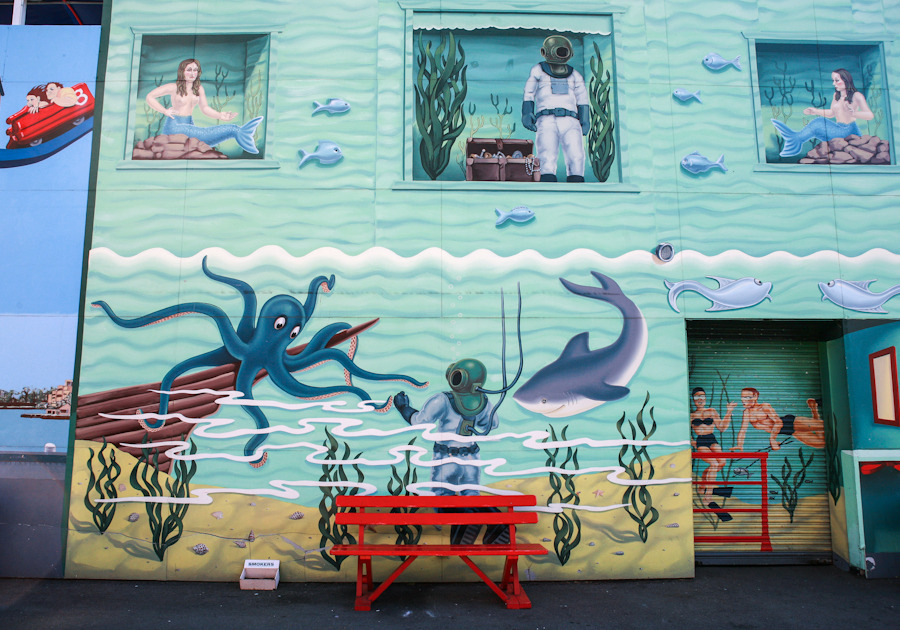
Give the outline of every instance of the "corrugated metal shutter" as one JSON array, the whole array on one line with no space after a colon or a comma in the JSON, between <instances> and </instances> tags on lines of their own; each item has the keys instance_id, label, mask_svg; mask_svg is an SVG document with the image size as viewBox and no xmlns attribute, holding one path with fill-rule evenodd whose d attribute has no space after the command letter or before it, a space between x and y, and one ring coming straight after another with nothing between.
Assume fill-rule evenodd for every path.
<instances>
[{"instance_id":1,"label":"corrugated metal shutter","mask_svg":"<svg viewBox=\"0 0 900 630\"><path fill-rule=\"evenodd\" d=\"M724 421L729 401L737 404L727 427L712 433L722 452L733 456L717 460L723 464L708 484L699 484L710 460L697 457L696 453L716 451L709 438L699 438L692 427L692 439L698 442L695 447L693 499L694 503L695 550L700 558L705 553L757 556L756 561L779 557L830 556L831 548L823 426L817 415L823 417L818 342L799 339L795 330L756 322L698 333L695 327L688 337L689 389L703 387L708 403ZM741 401L743 387L758 389L757 407L749 413L743 449L736 451L746 406ZM757 428L748 422L752 414L763 428ZM753 392L746 392L748 404L753 404ZM769 433L776 429L778 421L783 424L781 432ZM816 413L807 401L816 401ZM772 436L778 448L771 447ZM763 453L763 457L746 454Z\"/></svg>"}]
</instances>

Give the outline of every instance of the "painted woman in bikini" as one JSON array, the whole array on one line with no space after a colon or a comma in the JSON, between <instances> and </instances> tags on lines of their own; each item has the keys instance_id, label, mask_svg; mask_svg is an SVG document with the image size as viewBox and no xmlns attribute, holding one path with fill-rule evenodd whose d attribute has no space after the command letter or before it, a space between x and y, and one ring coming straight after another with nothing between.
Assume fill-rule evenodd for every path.
<instances>
[{"instance_id":1,"label":"painted woman in bikini","mask_svg":"<svg viewBox=\"0 0 900 630\"><path fill-rule=\"evenodd\" d=\"M707 406L706 392L703 388L697 387L692 390L692 399L696 410L690 414L692 432L696 435L691 440L692 448L699 453L723 452L715 436L715 431L725 432L731 422L733 409L737 406L736 402L728 404L725 417L721 418L715 409ZM725 466L726 461L722 459L707 459L708 466L701 476L702 485L700 489L704 505L708 505L713 489L713 484L717 479L718 472Z\"/></svg>"}]
</instances>

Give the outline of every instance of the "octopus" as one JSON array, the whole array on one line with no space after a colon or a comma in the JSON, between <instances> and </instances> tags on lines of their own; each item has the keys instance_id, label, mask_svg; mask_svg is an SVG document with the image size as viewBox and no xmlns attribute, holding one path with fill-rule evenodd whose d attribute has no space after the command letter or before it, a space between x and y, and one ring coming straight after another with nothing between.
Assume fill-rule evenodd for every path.
<instances>
[{"instance_id":1,"label":"octopus","mask_svg":"<svg viewBox=\"0 0 900 630\"><path fill-rule=\"evenodd\" d=\"M306 301L302 302L290 295L277 295L267 300L257 314L257 296L252 287L244 281L217 274L210 270L205 256L202 261L202 270L207 277L236 289L243 297L243 312L236 329L223 309L209 303L191 302L173 305L142 316L129 319L119 317L105 301L92 302L93 307L102 308L116 325L126 328L139 328L163 322L189 313L209 316L217 326L223 345L215 349L182 361L170 369L162 379L158 414L163 417L168 411L169 393L176 378L194 369L237 364L235 387L241 394L240 400L253 400L252 388L256 376L265 369L273 384L285 393L300 399L317 400L348 393L364 401L373 400L365 390L352 384L351 376L374 381L401 381L421 389L428 384L400 374L380 374L363 369L354 363L352 355L327 346L330 339L339 332L351 328L349 324L341 322L332 323L317 331L299 354L292 355L287 352L289 346L307 325L314 311L319 290L328 293L334 288L335 276L317 276L310 282ZM328 361L333 361L344 367L345 383L332 386L314 386L305 384L295 378L293 372L306 370ZM244 454L255 469L264 465L268 456L267 452L257 453L267 436L264 432L253 436L244 446ZM244 405L243 410L251 416L259 430L269 428L269 423L260 406ZM141 421L148 430L160 429L165 423L165 417L152 421ZM373 405L374 410L383 413L392 407L392 396L385 401Z\"/></svg>"}]
</instances>

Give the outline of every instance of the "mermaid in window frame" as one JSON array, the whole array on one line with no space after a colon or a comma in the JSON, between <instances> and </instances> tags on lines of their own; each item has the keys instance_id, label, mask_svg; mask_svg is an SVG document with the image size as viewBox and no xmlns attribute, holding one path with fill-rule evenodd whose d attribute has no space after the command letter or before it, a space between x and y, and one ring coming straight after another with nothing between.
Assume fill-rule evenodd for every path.
<instances>
[{"instance_id":1,"label":"mermaid in window frame","mask_svg":"<svg viewBox=\"0 0 900 630\"><path fill-rule=\"evenodd\" d=\"M867 103L865 96L855 88L851 74L847 69L839 68L832 72L831 77L835 91L831 105L828 109L809 107L803 110L804 115L818 116L800 130L795 132L782 122L775 119L770 119L776 129L784 139L784 145L780 153L780 157L791 157L800 154L804 143L814 138L824 142L837 138L844 138L850 135L862 135L856 120L872 120L874 116Z\"/></svg>"},{"instance_id":2,"label":"mermaid in window frame","mask_svg":"<svg viewBox=\"0 0 900 630\"><path fill-rule=\"evenodd\" d=\"M231 121L237 116L236 112L226 111L220 112L212 108L208 103L205 91L200 79L202 69L198 60L191 58L179 62L176 82L164 84L152 90L146 97L146 103L154 110L164 115L166 119L160 133L165 135L182 134L198 139L212 147L232 138L246 153L260 153L252 136L264 117L259 116L241 126L232 124L201 127L194 124L193 112L198 106L202 113L211 118L222 121ZM166 107L158 100L165 96L169 96L171 107Z\"/></svg>"}]
</instances>

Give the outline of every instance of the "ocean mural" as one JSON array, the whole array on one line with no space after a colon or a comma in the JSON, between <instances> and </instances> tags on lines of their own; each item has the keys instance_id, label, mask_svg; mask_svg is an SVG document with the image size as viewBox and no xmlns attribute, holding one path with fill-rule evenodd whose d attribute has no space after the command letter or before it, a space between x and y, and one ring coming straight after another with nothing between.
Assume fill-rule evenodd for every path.
<instances>
[{"instance_id":1,"label":"ocean mural","mask_svg":"<svg viewBox=\"0 0 900 630\"><path fill-rule=\"evenodd\" d=\"M705 535L741 536L744 526L771 525L767 543L738 546L738 553L784 551L813 513L840 521L837 483L811 487L806 478L835 479L833 457L848 422L839 390L804 378L785 396L753 377L756 355L732 358L696 375L689 325L795 321L831 322L856 316L845 291L831 300L819 283L873 279L890 288L900 255L885 228L893 219L894 165L856 165L852 174L825 164L781 160L774 119L797 131L797 116L767 102L776 72L771 32L783 32L787 13L750 2L716 2L714 19L698 19L713 3L668 2L651 21L640 7L605 9L584 0L561 8L526 2L446 9L430 1L347 0L302 10L285 0L254 3L252 25L241 10L202 0L189 10L173 2L165 15L135 0L119 0L112 14L89 263L86 275L69 506L66 576L85 578L234 580L248 558L279 559L283 581L353 581L353 566L330 550L354 536L334 519L340 494L535 494L539 521L517 533L551 552L520 562L525 580L690 577ZM862 77L873 51L890 49L896 20L871 8L852 28L840 6L817 6L815 35L796 46L788 73L822 87L804 48L860 28L871 43L837 47L834 60ZM862 95L874 117L856 124L890 143L893 125L886 117L875 134L875 112L888 112L896 68L877 63ZM472 532L379 528L370 534L384 541L444 543ZM409 574L422 581L470 579L463 571L423 560ZM194 160L179 152L194 138L225 157ZM193 118L166 131L168 114ZM812 547L830 553L832 540L824 534ZM222 132L213 144L196 136ZM775 376L792 364L773 362Z\"/></svg>"}]
</instances>

